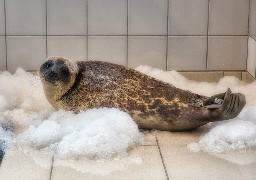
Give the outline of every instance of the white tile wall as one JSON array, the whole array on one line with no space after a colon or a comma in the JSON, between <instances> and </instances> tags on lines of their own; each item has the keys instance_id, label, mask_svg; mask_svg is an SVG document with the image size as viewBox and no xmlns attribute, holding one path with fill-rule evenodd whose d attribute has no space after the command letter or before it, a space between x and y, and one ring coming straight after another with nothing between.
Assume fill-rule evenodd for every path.
<instances>
[{"instance_id":1,"label":"white tile wall","mask_svg":"<svg viewBox=\"0 0 256 180\"><path fill-rule=\"evenodd\" d=\"M209 35L247 35L248 33L248 24L249 4L249 0L212 0L210 1L210 5L209 28Z\"/></svg>"},{"instance_id":2,"label":"white tile wall","mask_svg":"<svg viewBox=\"0 0 256 180\"><path fill-rule=\"evenodd\" d=\"M166 35L167 33L167 0L129 0L128 3L129 8L128 27L128 34L131 35Z\"/></svg>"},{"instance_id":3,"label":"white tile wall","mask_svg":"<svg viewBox=\"0 0 256 180\"><path fill-rule=\"evenodd\" d=\"M206 36L202 37L188 36L176 36L174 37L169 37L168 54L168 70L206 70L206 60L207 42L207 38Z\"/></svg>"},{"instance_id":4,"label":"white tile wall","mask_svg":"<svg viewBox=\"0 0 256 180\"><path fill-rule=\"evenodd\" d=\"M208 11L208 0L169 0L169 35L207 35L207 31Z\"/></svg>"},{"instance_id":5,"label":"white tile wall","mask_svg":"<svg viewBox=\"0 0 256 180\"><path fill-rule=\"evenodd\" d=\"M4 36L0 36L0 71L6 70L6 53L5 42L5 38Z\"/></svg>"},{"instance_id":6,"label":"white tile wall","mask_svg":"<svg viewBox=\"0 0 256 180\"><path fill-rule=\"evenodd\" d=\"M208 62L208 69L211 70L246 70L246 66L247 46L247 36L215 36L213 37L209 37Z\"/></svg>"},{"instance_id":7,"label":"white tile wall","mask_svg":"<svg viewBox=\"0 0 256 180\"><path fill-rule=\"evenodd\" d=\"M86 1L84 0L48 0L47 7L47 11L48 11L47 15L48 31L48 35L86 35L87 33L87 28L86 5Z\"/></svg>"},{"instance_id":8,"label":"white tile wall","mask_svg":"<svg viewBox=\"0 0 256 180\"><path fill-rule=\"evenodd\" d=\"M147 65L165 70L166 70L166 45L167 39L166 37L158 36L136 36L134 37L129 37L128 42L128 66L134 68L140 65Z\"/></svg>"},{"instance_id":9,"label":"white tile wall","mask_svg":"<svg viewBox=\"0 0 256 180\"><path fill-rule=\"evenodd\" d=\"M126 65L127 61L127 37L123 36L117 36L119 37L113 36L90 36L88 40L88 60L98 60L116 63L117 64Z\"/></svg>"},{"instance_id":10,"label":"white tile wall","mask_svg":"<svg viewBox=\"0 0 256 180\"><path fill-rule=\"evenodd\" d=\"M249 30L249 34L256 40L256 0L250 0L250 21L249 28L250 26Z\"/></svg>"},{"instance_id":11,"label":"white tile wall","mask_svg":"<svg viewBox=\"0 0 256 180\"><path fill-rule=\"evenodd\" d=\"M36 68L38 64L26 64L37 57L55 55L66 56L72 59L83 60L93 59L104 60L135 67L141 64L145 64L164 69L176 69L184 71L213 70L246 70L247 44L246 40L249 32L250 36L256 39L256 0L132 0L16 0L0 0L0 35L1 39L7 38L7 61L7 69L13 71L20 65L27 69ZM248 28L249 8L249 1L251 5L250 10L250 32ZM3 52L1 56L6 57Z\"/></svg>"},{"instance_id":12,"label":"white tile wall","mask_svg":"<svg viewBox=\"0 0 256 180\"><path fill-rule=\"evenodd\" d=\"M88 25L88 34L91 35L126 35L127 33L127 0L88 0L89 5L88 14L89 18Z\"/></svg>"},{"instance_id":13,"label":"white tile wall","mask_svg":"<svg viewBox=\"0 0 256 180\"><path fill-rule=\"evenodd\" d=\"M249 37L248 42L248 50L247 65L247 70L255 79L256 67L256 40L252 39L254 38Z\"/></svg>"},{"instance_id":14,"label":"white tile wall","mask_svg":"<svg viewBox=\"0 0 256 180\"><path fill-rule=\"evenodd\" d=\"M87 42L86 44L87 37L85 36L49 36L48 39L47 43L48 45L47 49L48 53L48 56L63 56L73 60L79 60L79 61L88 59L87 58Z\"/></svg>"},{"instance_id":15,"label":"white tile wall","mask_svg":"<svg viewBox=\"0 0 256 180\"><path fill-rule=\"evenodd\" d=\"M15 72L18 66L26 70L38 70L41 64L45 61L46 57L46 37L42 36L29 36L24 37L20 36L10 36L12 37L7 37L7 62L8 70L11 72Z\"/></svg>"},{"instance_id":16,"label":"white tile wall","mask_svg":"<svg viewBox=\"0 0 256 180\"><path fill-rule=\"evenodd\" d=\"M6 0L6 30L7 35L45 35L46 33L46 1L44 0Z\"/></svg>"},{"instance_id":17,"label":"white tile wall","mask_svg":"<svg viewBox=\"0 0 256 180\"><path fill-rule=\"evenodd\" d=\"M5 25L4 10L4 0L0 0L0 35L4 35L5 33Z\"/></svg>"}]
</instances>

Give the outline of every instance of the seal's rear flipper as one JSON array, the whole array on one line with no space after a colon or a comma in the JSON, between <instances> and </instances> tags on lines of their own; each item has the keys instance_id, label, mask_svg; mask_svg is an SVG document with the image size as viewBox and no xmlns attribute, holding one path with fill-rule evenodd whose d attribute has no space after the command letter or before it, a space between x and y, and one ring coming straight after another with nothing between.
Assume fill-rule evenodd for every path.
<instances>
[{"instance_id":1,"label":"seal's rear flipper","mask_svg":"<svg viewBox=\"0 0 256 180\"><path fill-rule=\"evenodd\" d=\"M239 93L235 93L235 94L231 92L230 88L228 88L228 90L224 93L218 94L211 97L207 99L203 102L203 106L209 110L210 115L214 121L219 120L225 120L235 118L241 111L245 105L246 103L245 97L243 94Z\"/></svg>"}]
</instances>

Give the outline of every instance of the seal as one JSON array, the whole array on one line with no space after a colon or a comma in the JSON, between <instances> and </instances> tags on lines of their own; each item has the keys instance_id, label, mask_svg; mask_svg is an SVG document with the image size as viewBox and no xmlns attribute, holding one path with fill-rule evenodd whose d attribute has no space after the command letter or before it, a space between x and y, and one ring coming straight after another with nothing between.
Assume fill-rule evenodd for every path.
<instances>
[{"instance_id":1,"label":"seal","mask_svg":"<svg viewBox=\"0 0 256 180\"><path fill-rule=\"evenodd\" d=\"M160 81L127 67L107 62L95 61L71 61L62 57L50 57L40 66L40 76L42 81L45 94L48 100L54 108L77 112L93 108L98 108L103 107L116 108L130 114L137 124L139 128L146 129L150 129L174 131L181 131L193 129L210 122L231 119L238 115L246 103L244 95L239 93L233 94L229 88L225 93L218 94L211 97L207 97L192 93L189 91L179 89L170 84Z\"/></svg>"}]
</instances>

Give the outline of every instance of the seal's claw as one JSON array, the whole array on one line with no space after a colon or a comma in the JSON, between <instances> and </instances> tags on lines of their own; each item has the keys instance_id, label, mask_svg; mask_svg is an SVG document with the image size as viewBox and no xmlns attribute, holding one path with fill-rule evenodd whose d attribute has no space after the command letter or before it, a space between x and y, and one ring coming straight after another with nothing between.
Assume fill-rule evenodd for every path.
<instances>
[{"instance_id":1,"label":"seal's claw","mask_svg":"<svg viewBox=\"0 0 256 180\"><path fill-rule=\"evenodd\" d=\"M243 94L239 93L233 94L230 89L229 87L225 93L218 94L213 96L209 98L203 102L204 107L208 109L209 110L212 117L213 117L214 121L224 120L231 119L235 118L241 111L245 105L246 103L245 97Z\"/></svg>"}]
</instances>

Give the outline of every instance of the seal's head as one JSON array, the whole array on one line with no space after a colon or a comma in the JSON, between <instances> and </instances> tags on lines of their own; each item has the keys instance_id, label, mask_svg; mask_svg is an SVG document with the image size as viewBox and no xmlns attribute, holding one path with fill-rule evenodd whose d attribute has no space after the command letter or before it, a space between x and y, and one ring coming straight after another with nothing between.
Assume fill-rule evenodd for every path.
<instances>
[{"instance_id":1,"label":"seal's head","mask_svg":"<svg viewBox=\"0 0 256 180\"><path fill-rule=\"evenodd\" d=\"M43 63L40 68L40 73L39 73L43 84L45 93L48 100L52 105L56 108L54 104L55 103L60 99L63 94L64 94L71 88L75 81L79 70L77 64L74 62L62 57L50 57L45 60L47 61Z\"/></svg>"}]
</instances>

